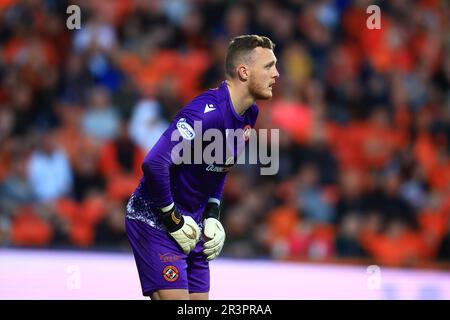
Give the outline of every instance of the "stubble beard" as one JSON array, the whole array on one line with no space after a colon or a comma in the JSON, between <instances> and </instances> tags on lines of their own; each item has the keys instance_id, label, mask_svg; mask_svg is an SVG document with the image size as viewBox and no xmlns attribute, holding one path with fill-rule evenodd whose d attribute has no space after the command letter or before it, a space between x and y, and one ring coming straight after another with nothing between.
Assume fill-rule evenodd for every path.
<instances>
[{"instance_id":1,"label":"stubble beard","mask_svg":"<svg viewBox=\"0 0 450 320\"><path fill-rule=\"evenodd\" d=\"M249 85L249 91L250 93L254 98L256 100L258 99L267 100L272 98L272 92L267 88L269 87L264 87L263 85L259 84L252 80L250 80Z\"/></svg>"}]
</instances>

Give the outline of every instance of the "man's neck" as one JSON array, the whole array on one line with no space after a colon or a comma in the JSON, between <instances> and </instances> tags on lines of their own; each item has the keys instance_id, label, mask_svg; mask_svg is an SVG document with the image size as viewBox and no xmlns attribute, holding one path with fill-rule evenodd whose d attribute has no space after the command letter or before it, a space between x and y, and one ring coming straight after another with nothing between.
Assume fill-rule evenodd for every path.
<instances>
[{"instance_id":1,"label":"man's neck","mask_svg":"<svg viewBox=\"0 0 450 320\"><path fill-rule=\"evenodd\" d=\"M238 115L243 115L251 106L255 101L248 91L248 89L235 83L234 81L230 80L225 80L230 94L230 97L232 102L232 106L235 110Z\"/></svg>"}]
</instances>

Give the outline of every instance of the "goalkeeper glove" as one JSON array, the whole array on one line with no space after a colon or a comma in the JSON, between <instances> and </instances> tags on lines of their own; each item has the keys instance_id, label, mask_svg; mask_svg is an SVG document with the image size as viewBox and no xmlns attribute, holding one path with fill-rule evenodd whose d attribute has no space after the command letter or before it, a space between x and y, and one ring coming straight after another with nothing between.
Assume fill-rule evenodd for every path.
<instances>
[{"instance_id":1,"label":"goalkeeper glove","mask_svg":"<svg viewBox=\"0 0 450 320\"><path fill-rule=\"evenodd\" d=\"M219 220L220 216L220 207L219 209L220 202L216 199L210 199L206 207L203 215L204 221L204 236L208 239L204 244L204 248L203 252L206 256L209 261L217 257L220 253L223 247L225 240L225 232L223 227Z\"/></svg>"},{"instance_id":2,"label":"goalkeeper glove","mask_svg":"<svg viewBox=\"0 0 450 320\"><path fill-rule=\"evenodd\" d=\"M172 236L181 248L186 255L192 250L194 249L200 237L201 232L199 227L191 216L184 216L180 214L178 210L174 204L169 206L161 209L161 215L162 221L170 235Z\"/></svg>"}]
</instances>

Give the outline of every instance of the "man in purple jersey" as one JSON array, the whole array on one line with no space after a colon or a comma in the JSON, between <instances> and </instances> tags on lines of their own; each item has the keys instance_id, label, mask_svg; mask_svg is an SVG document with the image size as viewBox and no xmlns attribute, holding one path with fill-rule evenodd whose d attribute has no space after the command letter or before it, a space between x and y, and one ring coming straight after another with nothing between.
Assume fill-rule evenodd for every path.
<instances>
[{"instance_id":1,"label":"man in purple jersey","mask_svg":"<svg viewBox=\"0 0 450 320\"><path fill-rule=\"evenodd\" d=\"M230 42L225 61L226 80L222 82L218 88L208 90L195 98L176 115L169 127L147 155L142 165L143 177L128 202L125 222L127 235L134 255L140 279L143 295L156 299L208 299L210 284L209 261L218 256L225 242L225 232L220 221L220 201L227 172L235 162L242 148L231 147L230 153L228 139L229 130L241 130L241 146L247 142L249 129L254 127L259 111L254 101L258 99L270 99L272 95L272 87L279 75L275 65L277 60L273 52L274 44L266 37L254 35L244 35L235 38ZM192 151L191 158L201 156L207 145L203 135L210 130L215 130L223 134L226 142L223 147L228 152L221 161L212 162L204 161L179 161L181 157L185 156ZM181 146L189 146L181 152L173 152ZM199 139L200 149L194 147Z\"/></svg>"}]
</instances>

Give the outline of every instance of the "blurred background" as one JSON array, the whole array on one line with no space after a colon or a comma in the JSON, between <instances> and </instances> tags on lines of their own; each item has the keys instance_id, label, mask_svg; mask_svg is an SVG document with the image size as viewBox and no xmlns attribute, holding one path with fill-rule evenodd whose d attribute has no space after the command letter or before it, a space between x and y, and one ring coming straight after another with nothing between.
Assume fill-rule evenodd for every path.
<instances>
[{"instance_id":1,"label":"blurred background","mask_svg":"<svg viewBox=\"0 0 450 320\"><path fill-rule=\"evenodd\" d=\"M261 177L258 165L236 166L228 176L223 197L222 219L228 234L222 258L279 260L434 269L450 269L450 2L442 0L393 1L335 0L312 1L296 0L275 1L137 0L0 0L0 246L4 248L38 248L83 251L131 252L124 231L125 204L141 177L140 163L180 108L205 89L215 87L223 80L223 63L229 39L240 34L258 34L268 36L274 41L280 76L271 101L261 102L257 128L280 128L280 169L278 175ZM72 31L66 27L67 7L73 3L81 7L81 29ZM375 3L381 7L381 30L368 30L366 7Z\"/></svg>"}]
</instances>

